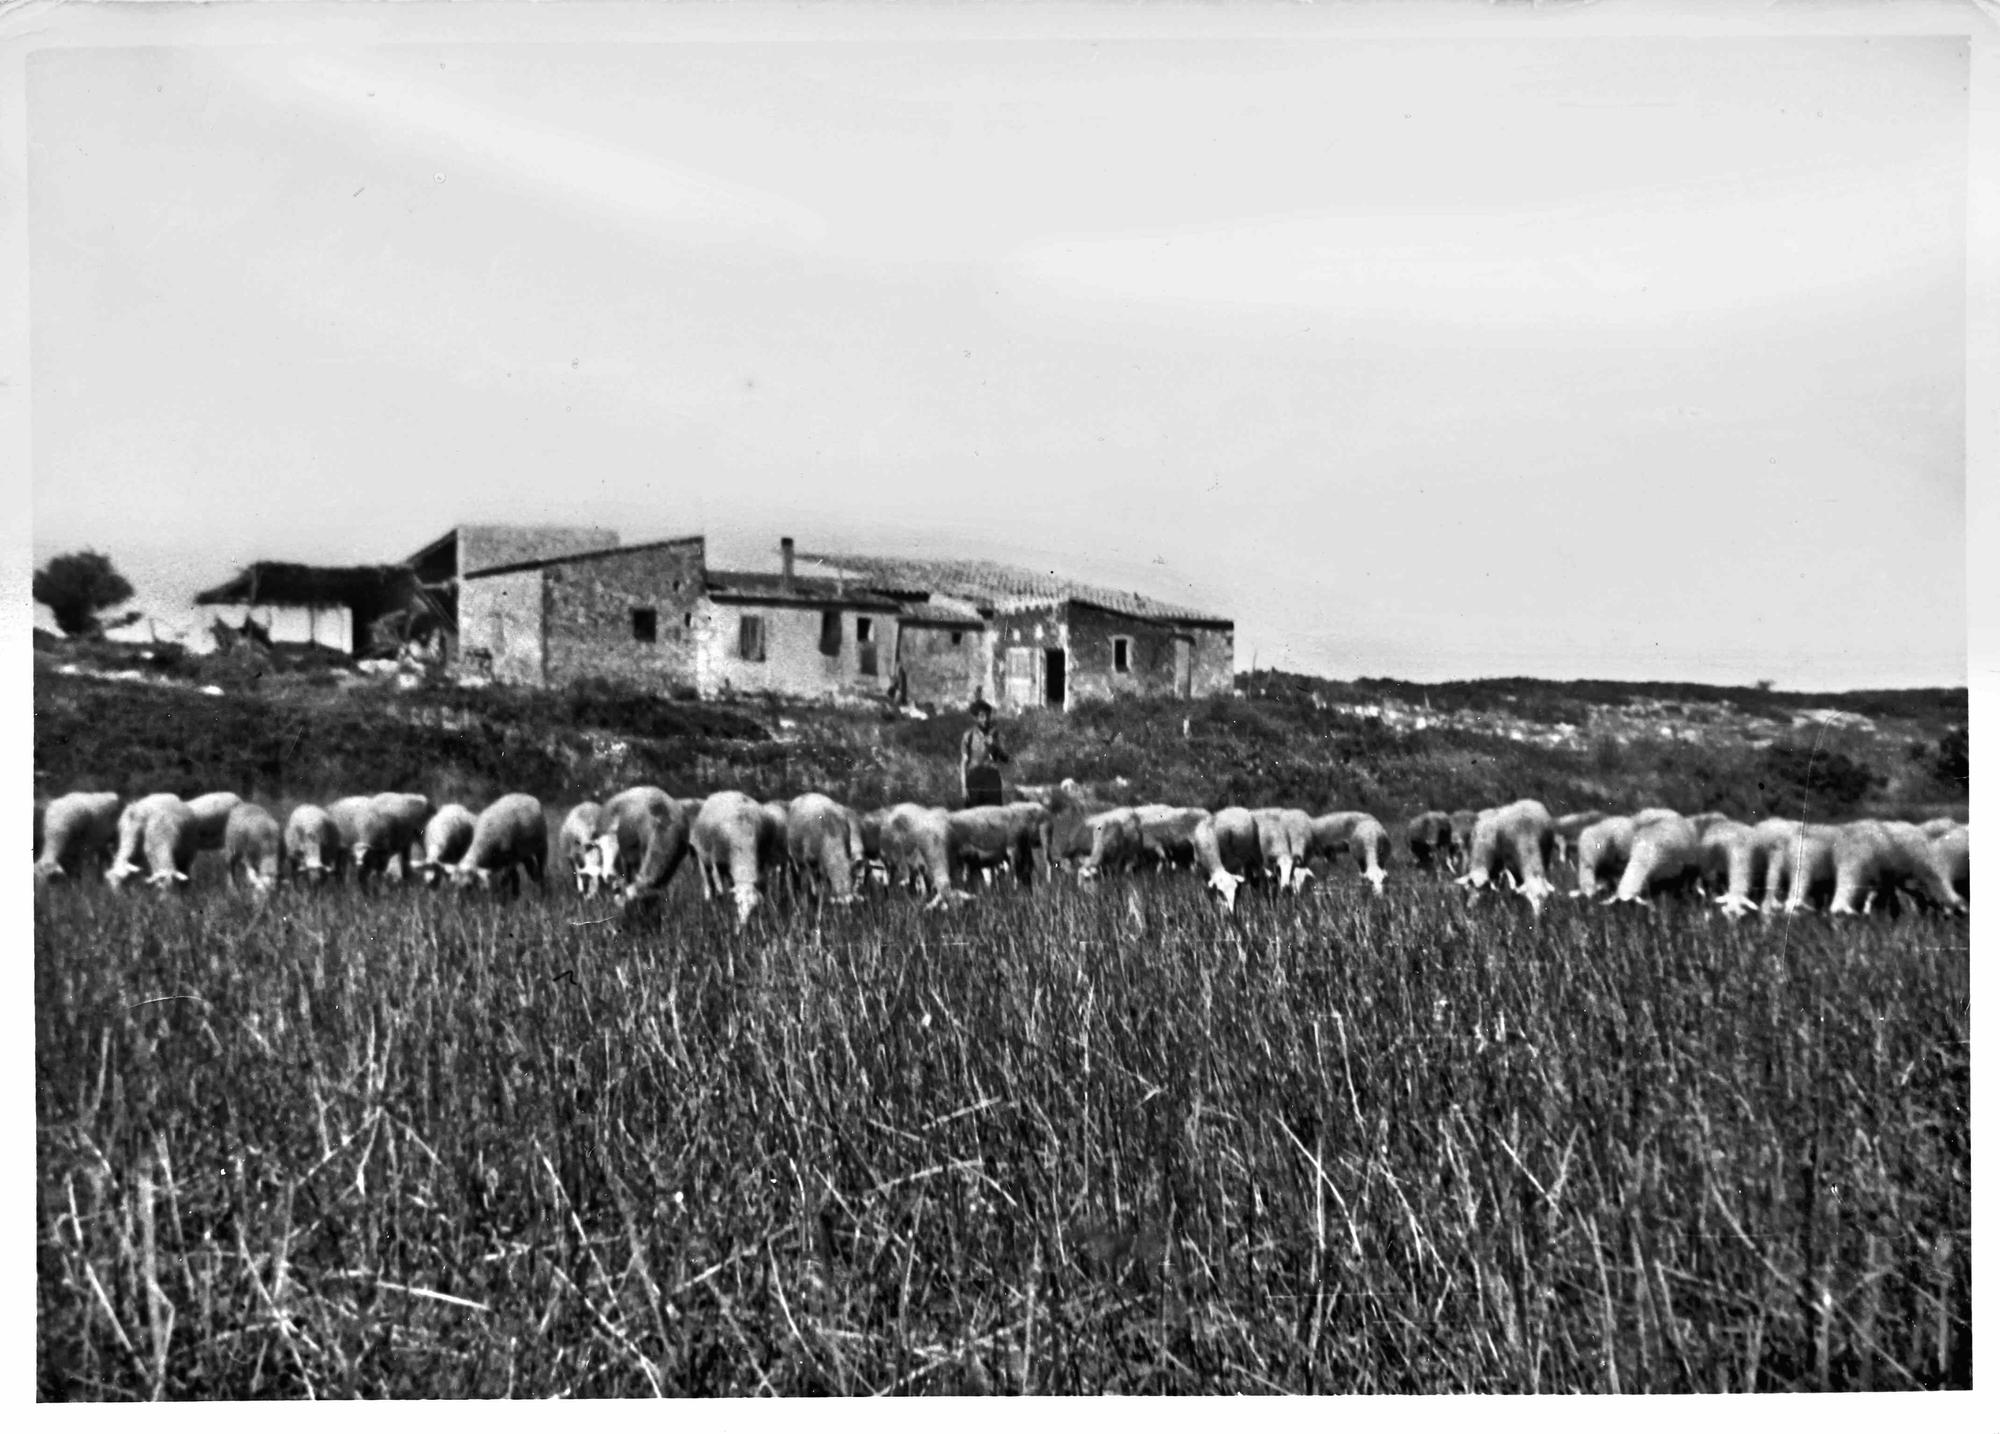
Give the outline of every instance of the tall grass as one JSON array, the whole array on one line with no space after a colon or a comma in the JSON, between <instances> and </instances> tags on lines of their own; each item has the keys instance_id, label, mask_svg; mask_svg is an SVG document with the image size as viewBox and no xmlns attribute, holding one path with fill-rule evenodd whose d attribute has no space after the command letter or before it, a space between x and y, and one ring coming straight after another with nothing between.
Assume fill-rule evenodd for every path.
<instances>
[{"instance_id":1,"label":"tall grass","mask_svg":"<svg viewBox=\"0 0 2000 1434\"><path fill-rule=\"evenodd\" d=\"M1346 882L1303 902L1245 898L1238 920L1211 911L1193 881L1111 880L1100 891L996 889L964 909L924 916L898 895L844 913L775 905L742 934L685 879L661 912L629 921L563 896L506 904L413 891L119 899L97 887L50 890L36 900L38 1392L45 1398L1038 1392L1745 1390L1970 1386L1968 976L1964 926L1921 920L1728 926L1688 910L1642 916L1481 903L1413 878L1372 903Z\"/></svg>"}]
</instances>

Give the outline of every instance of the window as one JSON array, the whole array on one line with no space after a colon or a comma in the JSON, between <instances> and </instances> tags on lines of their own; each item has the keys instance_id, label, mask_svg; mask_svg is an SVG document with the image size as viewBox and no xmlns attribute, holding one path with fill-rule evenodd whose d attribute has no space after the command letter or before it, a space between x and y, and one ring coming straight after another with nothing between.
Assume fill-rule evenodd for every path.
<instances>
[{"instance_id":1,"label":"window","mask_svg":"<svg viewBox=\"0 0 2000 1434\"><path fill-rule=\"evenodd\" d=\"M827 656L837 656L841 650L842 638L842 613L837 609L823 610L819 647L820 654Z\"/></svg>"},{"instance_id":2,"label":"window","mask_svg":"<svg viewBox=\"0 0 2000 1434\"><path fill-rule=\"evenodd\" d=\"M857 642L866 643L873 640L873 620L865 617L858 617L856 621L856 634Z\"/></svg>"},{"instance_id":3,"label":"window","mask_svg":"<svg viewBox=\"0 0 2000 1434\"><path fill-rule=\"evenodd\" d=\"M952 646L957 647L962 645L963 632L959 630L953 630L950 635L950 642Z\"/></svg>"},{"instance_id":4,"label":"window","mask_svg":"<svg viewBox=\"0 0 2000 1434\"><path fill-rule=\"evenodd\" d=\"M755 662L765 662L765 647L764 624L762 615L747 614L740 616L738 649L741 660Z\"/></svg>"},{"instance_id":5,"label":"window","mask_svg":"<svg viewBox=\"0 0 2000 1434\"><path fill-rule=\"evenodd\" d=\"M633 638L640 643L655 643L657 639L657 610L652 608L634 608L631 612Z\"/></svg>"},{"instance_id":6,"label":"window","mask_svg":"<svg viewBox=\"0 0 2000 1434\"><path fill-rule=\"evenodd\" d=\"M1127 674L1130 670L1130 641L1128 637L1119 636L1113 638L1113 664L1115 672Z\"/></svg>"}]
</instances>

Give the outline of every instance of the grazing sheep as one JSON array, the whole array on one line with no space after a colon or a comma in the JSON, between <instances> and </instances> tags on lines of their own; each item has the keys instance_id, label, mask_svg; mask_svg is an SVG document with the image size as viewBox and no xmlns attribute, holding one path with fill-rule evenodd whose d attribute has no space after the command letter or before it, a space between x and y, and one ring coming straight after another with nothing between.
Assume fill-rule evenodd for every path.
<instances>
[{"instance_id":1,"label":"grazing sheep","mask_svg":"<svg viewBox=\"0 0 2000 1434\"><path fill-rule=\"evenodd\" d=\"M603 880L601 855L596 846L596 825L602 809L601 803L586 801L573 806L568 812L559 830L557 840L558 862L572 875L578 895L587 898L596 894Z\"/></svg>"},{"instance_id":2,"label":"grazing sheep","mask_svg":"<svg viewBox=\"0 0 2000 1434\"><path fill-rule=\"evenodd\" d=\"M1252 810L1258 837L1265 871L1274 877L1279 891L1301 892L1312 875L1308 863L1312 838L1312 818L1302 809L1267 807Z\"/></svg>"},{"instance_id":3,"label":"grazing sheep","mask_svg":"<svg viewBox=\"0 0 2000 1434\"><path fill-rule=\"evenodd\" d=\"M1607 819L1608 814L1597 809L1565 815L1555 820L1556 843L1555 848L1555 860L1559 863L1568 863L1573 858L1581 833L1588 828Z\"/></svg>"},{"instance_id":4,"label":"grazing sheep","mask_svg":"<svg viewBox=\"0 0 2000 1434\"><path fill-rule=\"evenodd\" d=\"M890 874L882 853L882 830L889 808L884 807L856 814L866 861L866 872L869 879L885 886L889 884Z\"/></svg>"},{"instance_id":5,"label":"grazing sheep","mask_svg":"<svg viewBox=\"0 0 2000 1434\"><path fill-rule=\"evenodd\" d=\"M1115 807L1083 817L1081 838L1088 846L1075 868L1079 880L1092 881L1107 873L1129 872L1135 870L1144 857L1144 828L1136 810L1129 807Z\"/></svg>"},{"instance_id":6,"label":"grazing sheep","mask_svg":"<svg viewBox=\"0 0 2000 1434\"><path fill-rule=\"evenodd\" d=\"M1389 856L1390 842L1387 830L1379 820L1365 812L1350 811L1329 813L1312 819L1308 854L1325 860L1331 869L1342 855L1351 855L1376 896L1382 895L1386 880L1386 866Z\"/></svg>"},{"instance_id":7,"label":"grazing sheep","mask_svg":"<svg viewBox=\"0 0 2000 1434\"><path fill-rule=\"evenodd\" d=\"M617 899L623 904L662 895L688 854L695 802L677 800L656 786L636 786L617 793L603 803L595 826L599 879L616 887L621 877L626 879Z\"/></svg>"},{"instance_id":8,"label":"grazing sheep","mask_svg":"<svg viewBox=\"0 0 2000 1434\"><path fill-rule=\"evenodd\" d=\"M789 810L787 801L770 800L761 803L767 820L774 828L775 850L765 874L765 888L769 891L784 890L789 893L793 890L795 877L790 861L787 828Z\"/></svg>"},{"instance_id":9,"label":"grazing sheep","mask_svg":"<svg viewBox=\"0 0 2000 1434\"><path fill-rule=\"evenodd\" d=\"M1930 907L1961 913L1968 908L1940 871L1929 841L1917 826L1901 822L1859 820L1840 827L1833 843L1836 888L1828 910L1831 915L1857 915L1856 899L1865 900L1864 911L1880 896L1893 906L1899 894L1912 895Z\"/></svg>"},{"instance_id":10,"label":"grazing sheep","mask_svg":"<svg viewBox=\"0 0 2000 1434\"><path fill-rule=\"evenodd\" d=\"M224 849L228 879L233 887L239 870L244 874L255 892L265 893L274 888L279 878L283 851L283 829L271 813L259 805L241 802L229 811L225 822Z\"/></svg>"},{"instance_id":11,"label":"grazing sheep","mask_svg":"<svg viewBox=\"0 0 2000 1434\"><path fill-rule=\"evenodd\" d=\"M952 900L970 900L968 894L956 889L952 881L949 832L951 814L942 808L905 803L890 807L883 820L880 849L892 879L915 892L921 884L931 893L925 909L937 909Z\"/></svg>"},{"instance_id":12,"label":"grazing sheep","mask_svg":"<svg viewBox=\"0 0 2000 1434\"><path fill-rule=\"evenodd\" d=\"M1233 912L1237 894L1244 882L1257 879L1264 872L1264 853L1257 820L1249 810L1241 807L1228 807L1214 812L1197 825L1193 840L1198 864L1208 886L1222 901L1225 909Z\"/></svg>"},{"instance_id":13,"label":"grazing sheep","mask_svg":"<svg viewBox=\"0 0 2000 1434\"><path fill-rule=\"evenodd\" d=\"M791 870L809 891L822 895L836 905L849 905L857 899L856 882L868 859L862 836L861 822L853 812L822 793L806 793L790 801L784 826L786 853Z\"/></svg>"},{"instance_id":14,"label":"grazing sheep","mask_svg":"<svg viewBox=\"0 0 2000 1434\"><path fill-rule=\"evenodd\" d=\"M548 850L548 832L542 805L534 796L512 792L495 800L478 814L471 842L453 872L454 885L462 889L476 882L482 889L492 891L497 880L509 895L519 895L523 872L544 890Z\"/></svg>"},{"instance_id":15,"label":"grazing sheep","mask_svg":"<svg viewBox=\"0 0 2000 1434\"><path fill-rule=\"evenodd\" d=\"M1832 825L1787 823L1770 845L1771 861L1763 910L1767 915L1778 909L1781 898L1784 914L1793 915L1823 901L1831 901L1837 882L1835 843L1841 828Z\"/></svg>"},{"instance_id":16,"label":"grazing sheep","mask_svg":"<svg viewBox=\"0 0 2000 1434\"><path fill-rule=\"evenodd\" d=\"M1611 901L1649 905L1655 896L1671 891L1686 892L1693 890L1700 879L1702 868L1702 846L1700 834L1691 819L1668 815L1636 826L1630 854Z\"/></svg>"},{"instance_id":17,"label":"grazing sheep","mask_svg":"<svg viewBox=\"0 0 2000 1434\"><path fill-rule=\"evenodd\" d=\"M1962 899L1969 901L1969 826L1956 825L1931 837L1930 845L1934 863L1942 880Z\"/></svg>"},{"instance_id":18,"label":"grazing sheep","mask_svg":"<svg viewBox=\"0 0 2000 1434\"><path fill-rule=\"evenodd\" d=\"M1710 824L1700 835L1700 882L1707 893L1713 896L1717 905L1732 921L1757 908L1768 880L1769 848L1756 829L1736 821L1725 820Z\"/></svg>"},{"instance_id":19,"label":"grazing sheep","mask_svg":"<svg viewBox=\"0 0 2000 1434\"><path fill-rule=\"evenodd\" d=\"M316 883L343 872L348 859L348 853L337 825L327 810L316 805L303 804L290 811L283 833L282 848L292 876Z\"/></svg>"},{"instance_id":20,"label":"grazing sheep","mask_svg":"<svg viewBox=\"0 0 2000 1434\"><path fill-rule=\"evenodd\" d=\"M424 828L423 843L424 855L417 864L426 886L436 887L462 859L472 842L477 818L467 807L456 803L448 803L432 814Z\"/></svg>"},{"instance_id":21,"label":"grazing sheep","mask_svg":"<svg viewBox=\"0 0 2000 1434\"><path fill-rule=\"evenodd\" d=\"M1447 868L1461 874L1468 869L1473 841L1479 819L1488 809L1457 809L1450 814L1449 843L1447 854Z\"/></svg>"},{"instance_id":22,"label":"grazing sheep","mask_svg":"<svg viewBox=\"0 0 2000 1434\"><path fill-rule=\"evenodd\" d=\"M228 816L244 800L234 792L214 792L197 796L185 801L194 825L196 851L224 851Z\"/></svg>"},{"instance_id":23,"label":"grazing sheep","mask_svg":"<svg viewBox=\"0 0 2000 1434\"><path fill-rule=\"evenodd\" d=\"M145 870L148 884L163 889L186 884L200 846L200 826L188 803L171 793L155 793L131 803L120 813L117 854L106 874L107 883L117 890L132 876Z\"/></svg>"},{"instance_id":24,"label":"grazing sheep","mask_svg":"<svg viewBox=\"0 0 2000 1434\"><path fill-rule=\"evenodd\" d=\"M362 883L368 873L361 857L364 851L378 848L369 844L376 831L373 809L374 799L372 795L358 795L338 799L325 808L335 826L345 858L341 865L342 870L352 870L357 884Z\"/></svg>"},{"instance_id":25,"label":"grazing sheep","mask_svg":"<svg viewBox=\"0 0 2000 1434\"><path fill-rule=\"evenodd\" d=\"M1452 819L1449 813L1439 810L1431 810L1420 814L1409 822L1405 829L1405 839L1413 861L1420 869L1428 870L1438 865L1450 865L1452 843Z\"/></svg>"},{"instance_id":26,"label":"grazing sheep","mask_svg":"<svg viewBox=\"0 0 2000 1434\"><path fill-rule=\"evenodd\" d=\"M1576 887L1570 894L1573 898L1587 900L1596 896L1600 890L1614 888L1629 861L1637 824L1631 816L1613 816L1603 818L1583 828L1577 836L1574 851Z\"/></svg>"},{"instance_id":27,"label":"grazing sheep","mask_svg":"<svg viewBox=\"0 0 2000 1434\"><path fill-rule=\"evenodd\" d=\"M1205 809L1157 804L1147 804L1132 809L1139 823L1141 864L1160 870L1193 870L1197 861L1193 840L1195 830L1209 814Z\"/></svg>"},{"instance_id":28,"label":"grazing sheep","mask_svg":"<svg viewBox=\"0 0 2000 1434\"><path fill-rule=\"evenodd\" d=\"M107 866L118 845L120 800L114 792L76 793L57 797L40 812L37 835L38 858L33 868L36 878L76 877L86 865Z\"/></svg>"},{"instance_id":29,"label":"grazing sheep","mask_svg":"<svg viewBox=\"0 0 2000 1434\"><path fill-rule=\"evenodd\" d=\"M962 884L970 870L991 871L1006 868L1023 887L1032 886L1038 856L1047 870L1048 835L1051 824L1050 813L1038 803L1018 801L999 806L969 808L947 814L947 851L954 877Z\"/></svg>"},{"instance_id":30,"label":"grazing sheep","mask_svg":"<svg viewBox=\"0 0 2000 1434\"><path fill-rule=\"evenodd\" d=\"M784 842L780 825L768 809L742 792L726 791L710 795L702 804L690 828L689 843L711 900L732 894L736 905L738 930L742 929L763 898L760 888L776 864Z\"/></svg>"},{"instance_id":31,"label":"grazing sheep","mask_svg":"<svg viewBox=\"0 0 2000 1434\"><path fill-rule=\"evenodd\" d=\"M1058 864L1067 869L1079 869L1098 845L1097 831L1089 823L1093 816L1120 809L1115 804L1093 797L1071 779L1065 779L1043 802L1050 815L1048 838L1048 859L1052 866Z\"/></svg>"},{"instance_id":32,"label":"grazing sheep","mask_svg":"<svg viewBox=\"0 0 2000 1434\"><path fill-rule=\"evenodd\" d=\"M1482 813L1476 825L1468 868L1457 883L1471 887L1474 898L1500 875L1508 875L1538 917L1543 900L1555 890L1545 874L1554 848L1554 824L1545 807L1538 801L1526 799Z\"/></svg>"},{"instance_id":33,"label":"grazing sheep","mask_svg":"<svg viewBox=\"0 0 2000 1434\"><path fill-rule=\"evenodd\" d=\"M412 848L422 851L425 829L433 808L429 798L423 794L385 792L373 796L360 823L360 838L352 852L357 869L386 873L389 861L396 860L398 880L408 881L413 871Z\"/></svg>"}]
</instances>

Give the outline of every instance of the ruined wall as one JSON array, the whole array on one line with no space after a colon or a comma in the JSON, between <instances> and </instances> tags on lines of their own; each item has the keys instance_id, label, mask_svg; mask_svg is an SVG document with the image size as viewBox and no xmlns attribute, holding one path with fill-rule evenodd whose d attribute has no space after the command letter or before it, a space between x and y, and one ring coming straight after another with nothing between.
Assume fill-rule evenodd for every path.
<instances>
[{"instance_id":1,"label":"ruined wall","mask_svg":"<svg viewBox=\"0 0 2000 1434\"><path fill-rule=\"evenodd\" d=\"M1045 705L1045 650L1069 647L1066 613L1068 603L1052 603L1044 607L1027 608L997 615L991 620L992 640L986 694L995 707L1008 713Z\"/></svg>"},{"instance_id":2,"label":"ruined wall","mask_svg":"<svg viewBox=\"0 0 2000 1434\"><path fill-rule=\"evenodd\" d=\"M698 644L694 618L703 600L704 544L698 541L551 564L542 570L545 582L545 677L554 686L585 678L609 680L664 694L696 686ZM647 642L634 633L636 610L653 612L653 639Z\"/></svg>"},{"instance_id":3,"label":"ruined wall","mask_svg":"<svg viewBox=\"0 0 2000 1434\"><path fill-rule=\"evenodd\" d=\"M1214 628L1185 628L1195 638L1192 679L1192 696L1202 697L1218 693L1226 694L1234 691L1234 627Z\"/></svg>"},{"instance_id":4,"label":"ruined wall","mask_svg":"<svg viewBox=\"0 0 2000 1434\"><path fill-rule=\"evenodd\" d=\"M615 547L619 541L617 532L608 528L494 525L461 525L458 529L458 575L486 568Z\"/></svg>"},{"instance_id":5,"label":"ruined wall","mask_svg":"<svg viewBox=\"0 0 2000 1434\"><path fill-rule=\"evenodd\" d=\"M698 645L697 684L704 698L730 693L765 693L806 698L885 694L893 676L898 624L894 613L855 611L829 602L826 607L703 601L694 619ZM764 625L764 661L744 659L739 652L740 619L746 615L760 617ZM840 651L829 656L820 650L825 609L839 610L841 629ZM863 674L856 624L861 617L871 620L876 672Z\"/></svg>"},{"instance_id":6,"label":"ruined wall","mask_svg":"<svg viewBox=\"0 0 2000 1434\"><path fill-rule=\"evenodd\" d=\"M910 701L956 710L965 706L981 685L990 690L990 655L988 634L976 629L905 624L900 628L896 658L908 675Z\"/></svg>"},{"instance_id":7,"label":"ruined wall","mask_svg":"<svg viewBox=\"0 0 2000 1434\"><path fill-rule=\"evenodd\" d=\"M1102 701L1129 695L1173 696L1175 630L1167 626L1082 605L1072 605L1069 615L1069 705L1088 700ZM1117 672L1115 662L1115 639L1127 638L1128 671Z\"/></svg>"},{"instance_id":8,"label":"ruined wall","mask_svg":"<svg viewBox=\"0 0 2000 1434\"><path fill-rule=\"evenodd\" d=\"M495 681L540 686L545 678L544 649L543 572L537 569L489 577L461 580L458 601L460 668L465 674L489 674Z\"/></svg>"}]
</instances>

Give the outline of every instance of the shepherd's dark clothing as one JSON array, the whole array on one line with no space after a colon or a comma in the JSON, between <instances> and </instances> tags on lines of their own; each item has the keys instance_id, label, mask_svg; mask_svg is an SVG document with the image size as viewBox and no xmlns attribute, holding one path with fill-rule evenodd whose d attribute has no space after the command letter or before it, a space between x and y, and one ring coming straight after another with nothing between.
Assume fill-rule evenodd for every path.
<instances>
[{"instance_id":1,"label":"shepherd's dark clothing","mask_svg":"<svg viewBox=\"0 0 2000 1434\"><path fill-rule=\"evenodd\" d=\"M961 774L965 805L969 807L999 805L1004 801L998 765L1009 761L1008 755L1000 744L997 733L974 724L964 733L961 745Z\"/></svg>"}]
</instances>

